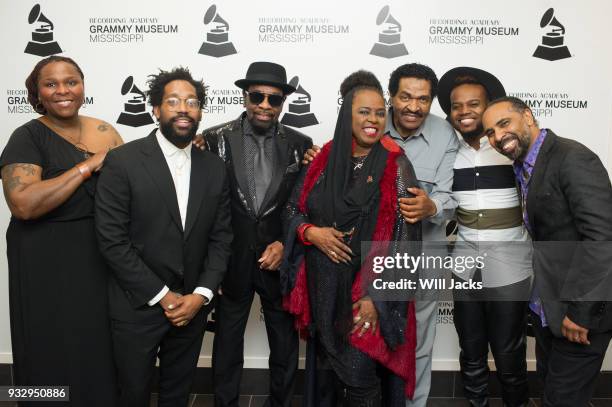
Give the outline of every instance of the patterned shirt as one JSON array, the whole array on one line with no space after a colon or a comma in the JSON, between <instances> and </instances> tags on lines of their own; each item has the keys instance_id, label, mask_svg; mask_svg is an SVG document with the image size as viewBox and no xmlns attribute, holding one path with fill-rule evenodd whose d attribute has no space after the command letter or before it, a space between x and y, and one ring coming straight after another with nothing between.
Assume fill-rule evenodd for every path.
<instances>
[{"instance_id":1,"label":"patterned shirt","mask_svg":"<svg viewBox=\"0 0 612 407\"><path fill-rule=\"evenodd\" d=\"M546 129L542 129L534 143L530 148L524 162L515 161L514 166L514 172L520 186L522 199L522 210L523 220L529 232L533 235L532 225L530 225L526 206L529 187L529 184L538 155L542 145L546 137L547 133ZM536 287L534 290L529 304L529 308L540 317L543 328L548 325L544 310Z\"/></svg>"},{"instance_id":2,"label":"patterned shirt","mask_svg":"<svg viewBox=\"0 0 612 407\"><path fill-rule=\"evenodd\" d=\"M499 153L491 146L486 137L481 137L478 151L469 145L461 135L457 135L459 147L454 167L453 193L458 205L457 213L458 229L457 240L470 242L470 244L457 244L456 252L476 250L472 256L487 253L482 272L483 287L499 287L522 281L532 275L531 252L530 238L523 224L518 193L511 160ZM502 244L487 242L526 242ZM470 275L459 275L464 279L469 279ZM469 253L454 253L459 256Z\"/></svg>"}]
</instances>

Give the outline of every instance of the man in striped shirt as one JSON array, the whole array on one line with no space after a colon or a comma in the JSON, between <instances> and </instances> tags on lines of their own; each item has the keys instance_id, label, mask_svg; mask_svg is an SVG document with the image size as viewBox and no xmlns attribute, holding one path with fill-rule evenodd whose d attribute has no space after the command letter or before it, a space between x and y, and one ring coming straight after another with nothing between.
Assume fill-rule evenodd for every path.
<instances>
[{"instance_id":1,"label":"man in striped shirt","mask_svg":"<svg viewBox=\"0 0 612 407\"><path fill-rule=\"evenodd\" d=\"M455 292L454 320L461 348L460 363L465 395L472 406L488 406L488 352L490 344L497 370L497 376L501 383L504 404L510 407L528 405L524 328L527 302L518 300L516 293L528 296L532 274L529 237L522 223L521 209L511 161L491 147L483 132L482 115L489 101L506 94L499 80L486 71L468 67L450 69L440 80L439 101L451 124L459 133L459 148L454 166L453 195L458 204L457 213L458 231L455 255L470 254L485 255L484 267L457 274L455 278L482 282L483 289L470 292Z\"/></svg>"}]
</instances>

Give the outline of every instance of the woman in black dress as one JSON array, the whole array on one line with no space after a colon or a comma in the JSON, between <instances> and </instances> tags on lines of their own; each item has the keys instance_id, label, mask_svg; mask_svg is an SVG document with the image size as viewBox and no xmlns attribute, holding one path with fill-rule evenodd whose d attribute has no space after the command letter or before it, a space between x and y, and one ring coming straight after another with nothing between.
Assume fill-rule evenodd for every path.
<instances>
[{"instance_id":1,"label":"woman in black dress","mask_svg":"<svg viewBox=\"0 0 612 407\"><path fill-rule=\"evenodd\" d=\"M15 385L28 386L61 385L70 387L70 406L114 406L116 393L107 304L107 270L97 247L93 216L95 184L98 172L109 149L122 143L121 137L108 123L78 114L84 100L84 76L77 64L69 58L53 56L40 61L26 80L29 101L41 117L30 121L14 131L0 157L1 175L5 197L12 215L7 232L10 313Z\"/></svg>"},{"instance_id":2,"label":"woman in black dress","mask_svg":"<svg viewBox=\"0 0 612 407\"><path fill-rule=\"evenodd\" d=\"M404 406L406 397L411 397L414 387L415 318L413 305L406 301L376 301L371 298L369 284L372 279L372 256L392 253L399 242L420 241L420 224L407 224L399 213L398 198L408 196L407 188L418 185L412 166L399 147L384 135L386 111L381 85L372 73L360 71L348 76L340 87L344 101L340 110L333 140L327 143L299 179L285 211L286 225L289 235L286 246L287 255L281 280L289 294L285 299L285 307L295 315L297 324L308 341L305 404L309 406L335 406L340 401L347 406ZM375 242L368 248L362 250L362 242ZM292 244L292 235L296 235L298 244ZM300 249L304 254L304 262L299 255Z\"/></svg>"}]
</instances>

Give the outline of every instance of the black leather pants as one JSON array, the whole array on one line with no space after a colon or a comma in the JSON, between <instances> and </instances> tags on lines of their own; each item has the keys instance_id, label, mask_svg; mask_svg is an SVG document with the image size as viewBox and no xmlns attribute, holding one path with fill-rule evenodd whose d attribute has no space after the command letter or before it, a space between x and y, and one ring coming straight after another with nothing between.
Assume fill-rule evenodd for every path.
<instances>
[{"instance_id":1,"label":"black leather pants","mask_svg":"<svg viewBox=\"0 0 612 407\"><path fill-rule=\"evenodd\" d=\"M502 397L505 405L509 407L524 406L528 404L527 372L526 361L526 343L524 331L527 308L527 301L479 301L479 296L489 299L496 298L491 292L472 295L464 292L455 296L454 321L461 348L460 363L465 396L473 406L488 406L488 388L489 370L487 360L490 346L495 362L498 378L502 387ZM525 290L529 291L529 280L515 284L526 284ZM500 288L486 290L503 290L504 286Z\"/></svg>"}]
</instances>

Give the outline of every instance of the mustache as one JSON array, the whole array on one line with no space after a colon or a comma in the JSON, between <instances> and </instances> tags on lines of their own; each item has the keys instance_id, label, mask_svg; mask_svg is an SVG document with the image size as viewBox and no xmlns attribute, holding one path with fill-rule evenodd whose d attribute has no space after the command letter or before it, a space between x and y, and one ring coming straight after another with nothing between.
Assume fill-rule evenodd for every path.
<instances>
[{"instance_id":1,"label":"mustache","mask_svg":"<svg viewBox=\"0 0 612 407\"><path fill-rule=\"evenodd\" d=\"M190 121L190 122L194 122L194 120L192 118L185 114L180 114L178 115L171 120L174 122L179 120L179 119L183 120L186 119Z\"/></svg>"},{"instance_id":2,"label":"mustache","mask_svg":"<svg viewBox=\"0 0 612 407\"><path fill-rule=\"evenodd\" d=\"M419 117L423 117L425 115L420 111L413 111L408 108L406 108L401 111L402 114L411 114L415 115Z\"/></svg>"},{"instance_id":3,"label":"mustache","mask_svg":"<svg viewBox=\"0 0 612 407\"><path fill-rule=\"evenodd\" d=\"M504 137L495 143L497 148L502 149L502 147L506 142L510 140L515 139L518 141L520 141L518 136L516 134L512 133L510 134L504 135Z\"/></svg>"}]
</instances>

